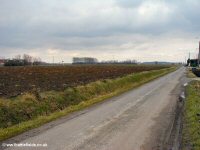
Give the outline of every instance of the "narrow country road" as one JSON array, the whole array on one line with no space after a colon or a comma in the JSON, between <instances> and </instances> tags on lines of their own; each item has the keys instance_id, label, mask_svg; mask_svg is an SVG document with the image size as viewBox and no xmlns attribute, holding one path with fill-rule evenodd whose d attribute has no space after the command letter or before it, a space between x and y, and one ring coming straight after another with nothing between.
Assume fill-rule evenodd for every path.
<instances>
[{"instance_id":1,"label":"narrow country road","mask_svg":"<svg viewBox=\"0 0 200 150\"><path fill-rule=\"evenodd\" d=\"M174 111L177 101L177 97L180 91L180 81L184 74L185 70L183 67L176 71L165 76L155 80L140 87L113 98L107 101L67 117L60 120L54 121L54 125L42 131L42 128L46 128L45 126L51 126L52 123L48 124L43 127L41 127L41 131L33 136L27 135L32 133L29 132L14 138L9 141L13 141L16 139L21 139L20 143L45 143L49 146L34 148L27 147L19 148L7 148L10 149L36 149L40 150L44 149L53 150L149 150L164 149L165 144L169 135L173 121ZM38 129L31 132L37 132Z\"/></svg>"}]
</instances>

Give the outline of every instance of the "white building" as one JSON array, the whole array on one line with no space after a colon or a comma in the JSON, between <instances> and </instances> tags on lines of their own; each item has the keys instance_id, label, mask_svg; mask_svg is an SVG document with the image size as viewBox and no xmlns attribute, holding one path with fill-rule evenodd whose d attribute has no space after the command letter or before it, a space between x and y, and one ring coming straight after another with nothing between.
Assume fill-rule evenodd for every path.
<instances>
[{"instance_id":1,"label":"white building","mask_svg":"<svg viewBox=\"0 0 200 150\"><path fill-rule=\"evenodd\" d=\"M98 60L96 58L88 57L74 57L73 60L73 64L93 64L98 63Z\"/></svg>"}]
</instances>

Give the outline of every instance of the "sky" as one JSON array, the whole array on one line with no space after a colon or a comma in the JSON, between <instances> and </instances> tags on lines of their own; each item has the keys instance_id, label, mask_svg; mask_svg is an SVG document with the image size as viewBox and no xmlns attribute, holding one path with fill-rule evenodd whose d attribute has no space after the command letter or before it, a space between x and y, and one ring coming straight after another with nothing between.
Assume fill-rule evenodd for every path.
<instances>
[{"instance_id":1,"label":"sky","mask_svg":"<svg viewBox=\"0 0 200 150\"><path fill-rule=\"evenodd\" d=\"M148 61L162 61L183 62L191 51L191 57L196 57L198 50L198 43L200 39L200 0L104 0L15 0L0 0L0 57L12 58L17 55L26 53L36 57L40 57L43 61L50 62L54 61L59 62L63 61L67 63L72 61L72 57L95 57L99 60L108 60L117 59L119 60L134 59L141 62Z\"/></svg>"}]
</instances>

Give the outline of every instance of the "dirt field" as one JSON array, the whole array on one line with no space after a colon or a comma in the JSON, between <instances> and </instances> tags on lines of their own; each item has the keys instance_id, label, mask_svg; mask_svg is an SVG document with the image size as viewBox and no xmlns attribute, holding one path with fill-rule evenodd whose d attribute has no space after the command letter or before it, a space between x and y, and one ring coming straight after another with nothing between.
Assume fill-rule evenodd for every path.
<instances>
[{"instance_id":1,"label":"dirt field","mask_svg":"<svg viewBox=\"0 0 200 150\"><path fill-rule=\"evenodd\" d=\"M29 92L35 89L40 91L57 90L62 90L68 87L73 87L79 85L85 84L93 81L105 79L112 78L120 77L128 74L133 73L152 70L156 70L161 69L168 66L144 66L112 65L73 65L69 66L57 66L23 67L0 67L0 97L11 97L19 95L25 92Z\"/></svg>"},{"instance_id":2,"label":"dirt field","mask_svg":"<svg viewBox=\"0 0 200 150\"><path fill-rule=\"evenodd\" d=\"M178 70L165 76L164 76L128 92L122 94L89 108L83 110L49 123L43 126L20 135L3 142L6 143L37 143L37 141L48 144L48 149L80 149L85 150L92 149L103 150L101 149L118 150L124 149L129 150L133 149L150 150L156 150L175 149L167 146L168 141L171 137L171 133L174 122L177 103L181 85L180 81L184 74L184 69L183 67ZM24 106L23 104L18 106ZM25 110L20 112L26 112ZM10 116L5 118L11 118ZM41 102L37 104L41 104Z\"/></svg>"}]
</instances>

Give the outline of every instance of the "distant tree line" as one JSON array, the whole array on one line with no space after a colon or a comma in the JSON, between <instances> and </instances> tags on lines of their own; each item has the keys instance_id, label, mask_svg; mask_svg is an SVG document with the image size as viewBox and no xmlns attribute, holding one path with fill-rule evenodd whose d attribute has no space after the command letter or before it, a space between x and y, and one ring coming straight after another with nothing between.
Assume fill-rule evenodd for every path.
<instances>
[{"instance_id":1,"label":"distant tree line","mask_svg":"<svg viewBox=\"0 0 200 150\"><path fill-rule=\"evenodd\" d=\"M41 58L37 57L34 57L27 54L23 54L25 55L17 55L12 59L7 59L4 64L4 66L25 66L38 65L42 64L42 62Z\"/></svg>"}]
</instances>

